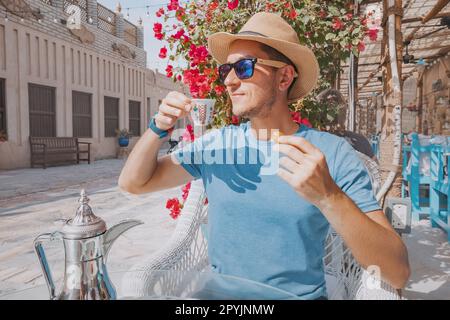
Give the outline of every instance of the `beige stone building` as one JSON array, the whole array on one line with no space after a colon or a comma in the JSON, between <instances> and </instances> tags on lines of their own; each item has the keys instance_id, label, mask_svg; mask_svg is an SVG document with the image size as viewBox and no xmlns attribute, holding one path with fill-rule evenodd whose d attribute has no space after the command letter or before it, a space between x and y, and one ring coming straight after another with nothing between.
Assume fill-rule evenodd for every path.
<instances>
[{"instance_id":1,"label":"beige stone building","mask_svg":"<svg viewBox=\"0 0 450 320\"><path fill-rule=\"evenodd\" d=\"M1 0L0 5L0 130L7 133L7 141L0 144L0 169L9 169L30 166L29 136L79 137L83 141L92 142L91 159L111 158L116 156L118 146L115 129L129 128L135 136L131 140L131 147L137 140L139 135L143 133L149 120L157 110L160 101L170 90L183 90L164 75L146 68L146 53L143 48L143 33L142 22L136 26L125 20L119 7L114 13L93 0ZM81 29L70 29L71 17L65 13L70 5L80 7Z\"/></svg>"}]
</instances>

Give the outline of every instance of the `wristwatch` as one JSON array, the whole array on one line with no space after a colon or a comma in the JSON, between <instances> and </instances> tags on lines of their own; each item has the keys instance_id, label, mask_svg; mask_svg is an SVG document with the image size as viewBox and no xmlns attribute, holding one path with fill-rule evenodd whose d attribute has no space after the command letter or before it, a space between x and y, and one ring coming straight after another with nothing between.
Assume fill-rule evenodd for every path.
<instances>
[{"instance_id":1,"label":"wristwatch","mask_svg":"<svg viewBox=\"0 0 450 320\"><path fill-rule=\"evenodd\" d=\"M168 130L163 130L157 127L156 123L154 118L152 118L149 123L148 126L149 130L150 129L158 135L160 139L164 138L165 137L171 132L173 131L173 128L172 128Z\"/></svg>"}]
</instances>

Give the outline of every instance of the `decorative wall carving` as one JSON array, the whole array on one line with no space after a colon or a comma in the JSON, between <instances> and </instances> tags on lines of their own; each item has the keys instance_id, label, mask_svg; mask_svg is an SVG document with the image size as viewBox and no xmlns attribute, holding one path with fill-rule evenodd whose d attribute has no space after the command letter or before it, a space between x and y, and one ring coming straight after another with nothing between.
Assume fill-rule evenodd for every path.
<instances>
[{"instance_id":1,"label":"decorative wall carving","mask_svg":"<svg viewBox=\"0 0 450 320\"><path fill-rule=\"evenodd\" d=\"M43 17L39 10L36 10L30 7L30 5L23 0L0 0L0 4L15 15L25 19L34 19L38 20L43 18Z\"/></svg>"},{"instance_id":2,"label":"decorative wall carving","mask_svg":"<svg viewBox=\"0 0 450 320\"><path fill-rule=\"evenodd\" d=\"M136 57L136 53L133 51L127 46L123 44L121 44L113 43L112 48L114 51L118 51L121 56L128 59L133 59Z\"/></svg>"},{"instance_id":3,"label":"decorative wall carving","mask_svg":"<svg viewBox=\"0 0 450 320\"><path fill-rule=\"evenodd\" d=\"M79 28L69 28L68 26L69 31L75 36L84 44L92 44L95 40L95 35L84 26L82 25L81 24Z\"/></svg>"}]
</instances>

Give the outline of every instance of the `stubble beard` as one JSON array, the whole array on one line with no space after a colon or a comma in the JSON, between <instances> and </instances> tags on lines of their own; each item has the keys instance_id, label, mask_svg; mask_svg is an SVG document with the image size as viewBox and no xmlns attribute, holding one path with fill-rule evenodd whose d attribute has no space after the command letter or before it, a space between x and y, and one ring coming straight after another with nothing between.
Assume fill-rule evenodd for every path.
<instances>
[{"instance_id":1,"label":"stubble beard","mask_svg":"<svg viewBox=\"0 0 450 320\"><path fill-rule=\"evenodd\" d=\"M274 104L276 100L276 96L275 81L273 81L273 85L271 87L271 92L264 100L262 104L257 105L254 107L241 113L239 116L250 119L255 117L262 118L266 118L271 114L273 107Z\"/></svg>"}]
</instances>

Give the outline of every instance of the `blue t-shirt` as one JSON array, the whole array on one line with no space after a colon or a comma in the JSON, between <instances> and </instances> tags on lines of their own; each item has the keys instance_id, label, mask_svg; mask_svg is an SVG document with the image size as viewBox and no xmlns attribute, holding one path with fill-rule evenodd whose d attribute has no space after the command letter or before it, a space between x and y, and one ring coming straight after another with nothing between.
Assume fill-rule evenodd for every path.
<instances>
[{"instance_id":1,"label":"blue t-shirt","mask_svg":"<svg viewBox=\"0 0 450 320\"><path fill-rule=\"evenodd\" d=\"M195 178L202 178L208 199L208 254L213 270L220 273L246 278L284 290L306 299L315 299L326 295L323 261L325 239L330 225L319 209L305 200L288 184L276 174L280 154L272 151L273 141L258 140L251 131L250 121L239 126L230 126L210 131L193 142L176 151L175 156L182 166ZM345 139L301 125L295 135L303 137L319 149L325 156L331 176L337 184L355 203L363 213L381 209L373 194L370 179L364 165L352 147Z\"/></svg>"}]
</instances>

